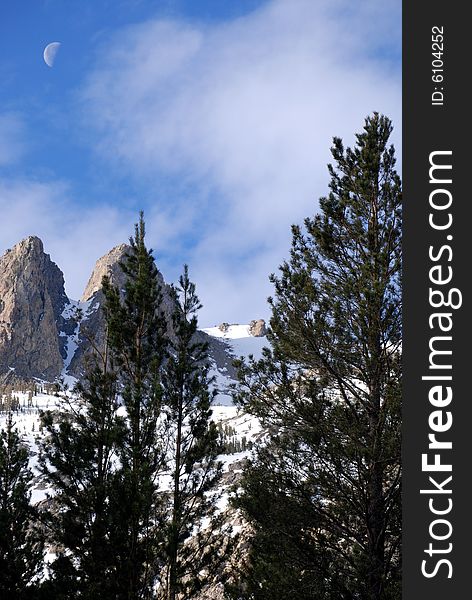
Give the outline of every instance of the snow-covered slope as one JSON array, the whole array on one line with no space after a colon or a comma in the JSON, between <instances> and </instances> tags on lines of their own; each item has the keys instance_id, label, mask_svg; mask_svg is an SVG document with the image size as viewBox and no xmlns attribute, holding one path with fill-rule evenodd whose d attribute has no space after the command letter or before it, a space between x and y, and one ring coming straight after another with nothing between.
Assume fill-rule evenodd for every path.
<instances>
[{"instance_id":1,"label":"snow-covered slope","mask_svg":"<svg viewBox=\"0 0 472 600\"><path fill-rule=\"evenodd\" d=\"M232 364L235 359L252 355L256 360L262 357L262 348L269 345L266 336L255 336L250 333L250 325L235 325L219 326L201 329L201 331L220 343L210 345L210 352L212 368L211 375L215 377L218 393L214 404L229 405L233 404L231 387L237 382L237 376ZM226 356L221 356L222 352Z\"/></svg>"},{"instance_id":2,"label":"snow-covered slope","mask_svg":"<svg viewBox=\"0 0 472 600\"><path fill-rule=\"evenodd\" d=\"M250 333L250 325L230 325L224 329L220 327L214 327L202 329L202 331L213 337L218 338L226 343L232 354L236 356L247 356L251 353L256 358L260 358L262 354L262 347L269 345L266 336L255 336Z\"/></svg>"}]
</instances>

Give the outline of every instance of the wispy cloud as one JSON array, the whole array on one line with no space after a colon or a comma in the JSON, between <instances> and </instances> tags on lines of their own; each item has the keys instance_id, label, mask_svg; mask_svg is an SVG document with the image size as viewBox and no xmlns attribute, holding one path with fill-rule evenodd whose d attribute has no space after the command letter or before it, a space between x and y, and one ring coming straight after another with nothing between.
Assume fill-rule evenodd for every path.
<instances>
[{"instance_id":1,"label":"wispy cloud","mask_svg":"<svg viewBox=\"0 0 472 600\"><path fill-rule=\"evenodd\" d=\"M138 178L154 174L185 178L191 191L173 198L175 214L192 214L193 236L197 238L188 257L207 308L203 319L248 319L266 311L267 277L288 251L289 225L317 209L315 199L326 192L327 166L332 135L340 135L352 141L353 133L361 127L365 116L375 110L389 114L400 128L400 84L398 66L389 59L399 44L400 19L398 2L360 2L296 0L274 0L249 16L223 24L203 25L157 20L135 25L117 33L100 50L100 59L85 88L82 98L87 115L101 135L98 151L104 161L113 161Z\"/></svg>"}]
</instances>

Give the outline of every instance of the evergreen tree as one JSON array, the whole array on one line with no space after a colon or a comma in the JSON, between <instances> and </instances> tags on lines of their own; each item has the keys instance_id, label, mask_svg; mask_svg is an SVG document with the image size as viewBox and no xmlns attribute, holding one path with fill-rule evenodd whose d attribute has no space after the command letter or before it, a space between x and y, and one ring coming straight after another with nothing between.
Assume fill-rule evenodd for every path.
<instances>
[{"instance_id":1,"label":"evergreen tree","mask_svg":"<svg viewBox=\"0 0 472 600\"><path fill-rule=\"evenodd\" d=\"M208 390L212 381L209 377L208 344L197 339L197 319L196 312L201 306L195 291L195 285L189 281L187 265L183 274L180 278L180 287L175 290L176 309L173 314L174 339L171 344L170 355L163 371L164 398L169 426L169 454L172 478L172 485L169 500L166 548L167 559L162 580L161 596L167 600L181 600L191 598L208 583L210 569L214 570L224 554L225 532L220 530L219 537L215 536L215 527L221 528L221 522L216 527L214 519L217 497L215 487L220 478L221 466L216 460L219 446L217 428L211 420L211 402L214 394Z\"/></svg>"},{"instance_id":2,"label":"evergreen tree","mask_svg":"<svg viewBox=\"0 0 472 600\"><path fill-rule=\"evenodd\" d=\"M272 598L294 597L309 598L383 599L400 598L400 557L401 509L400 501L401 297L401 184L395 169L394 147L387 144L392 130L390 119L375 113L366 119L363 132L357 135L355 147L345 149L340 138L333 138L330 195L320 200L320 214L305 220L305 228L294 226L290 259L281 265L279 277L272 276L276 294L270 301L272 312L270 338L274 351L266 351L263 360L240 366L245 391L241 399L246 408L258 415L274 434L246 476L238 502L253 525L255 533L252 556L237 598L266 598L276 568L279 593L275 589ZM265 481L265 497L259 497L258 477ZM267 499L272 518L267 522Z\"/></svg>"},{"instance_id":3,"label":"evergreen tree","mask_svg":"<svg viewBox=\"0 0 472 600\"><path fill-rule=\"evenodd\" d=\"M73 396L63 396L59 411L45 413L42 420L49 434L43 446L42 468L55 492L48 518L52 541L59 549L47 586L51 596L58 598L112 598L116 600L151 598L158 570L158 551L161 541L158 534L158 521L161 517L157 507L158 473L166 467L159 423L161 400L160 372L167 345L165 321L160 313L161 294L152 252L146 248L143 214L132 238L130 252L121 265L126 277L124 290L116 289L106 276L103 280L107 334L105 349L95 348L95 358L83 382L76 387Z\"/></svg>"},{"instance_id":4,"label":"evergreen tree","mask_svg":"<svg viewBox=\"0 0 472 600\"><path fill-rule=\"evenodd\" d=\"M161 309L162 295L152 251L146 248L143 213L135 229L135 236L130 239L131 250L121 265L127 279L123 291L115 288L105 276L103 283L103 289L106 300L105 308L110 356L119 374L120 392L126 414L124 432L118 451L120 467L117 475L120 481L121 492L116 505L110 508L120 516L115 524L118 541L114 549L119 565L117 576L120 593L119 598L133 600L153 597L155 581L159 568L159 548L161 541L159 534L160 513L158 495L159 474L164 471L166 460L161 416L162 399L161 370L167 351L166 323Z\"/></svg>"},{"instance_id":5,"label":"evergreen tree","mask_svg":"<svg viewBox=\"0 0 472 600\"><path fill-rule=\"evenodd\" d=\"M11 410L8 414L5 427L0 431L0 597L5 600L20 600L38 597L38 582L43 566L43 556L44 544L38 525L38 517L36 509L30 504L30 491L32 475L28 467L28 450L15 430Z\"/></svg>"},{"instance_id":6,"label":"evergreen tree","mask_svg":"<svg viewBox=\"0 0 472 600\"><path fill-rule=\"evenodd\" d=\"M232 575L226 586L227 596L236 600L284 600L293 596L299 600L326 600L330 598L341 600L345 597L333 579L336 575L330 568L332 563L329 551L320 544L315 544L312 537L323 535L316 512L313 486L300 463L300 449L294 452L293 441L288 438L279 438L263 449L259 449L257 459L244 473L241 490L237 493L236 504L243 512L251 527L243 536L241 542L242 552L237 553Z\"/></svg>"},{"instance_id":7,"label":"evergreen tree","mask_svg":"<svg viewBox=\"0 0 472 600\"><path fill-rule=\"evenodd\" d=\"M51 597L59 598L117 598L117 564L115 552L116 537L113 507L117 504L119 491L117 487L114 463L117 459L117 447L123 434L123 422L117 415L118 405L116 389L116 376L108 367L106 356L97 357L81 384L77 386L73 396L64 395L60 402L59 410L45 412L41 418L48 434L43 443L41 467L54 491L51 507L46 516L50 540L58 550L46 587Z\"/></svg>"}]
</instances>

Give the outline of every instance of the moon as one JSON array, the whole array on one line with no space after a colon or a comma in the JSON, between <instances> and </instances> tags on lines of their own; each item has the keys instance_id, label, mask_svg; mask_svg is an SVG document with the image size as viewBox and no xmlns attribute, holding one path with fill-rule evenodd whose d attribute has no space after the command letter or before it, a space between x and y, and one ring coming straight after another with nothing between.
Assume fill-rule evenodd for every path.
<instances>
[{"instance_id":1,"label":"moon","mask_svg":"<svg viewBox=\"0 0 472 600\"><path fill-rule=\"evenodd\" d=\"M61 44L60 42L52 42L47 45L44 50L43 55L44 60L47 66L52 68L58 51Z\"/></svg>"}]
</instances>

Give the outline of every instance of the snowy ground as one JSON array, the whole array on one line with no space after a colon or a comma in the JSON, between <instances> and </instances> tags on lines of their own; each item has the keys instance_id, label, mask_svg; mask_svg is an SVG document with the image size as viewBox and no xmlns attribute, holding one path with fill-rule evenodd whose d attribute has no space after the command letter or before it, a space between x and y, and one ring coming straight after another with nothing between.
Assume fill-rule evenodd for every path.
<instances>
[{"instance_id":1,"label":"snowy ground","mask_svg":"<svg viewBox=\"0 0 472 600\"><path fill-rule=\"evenodd\" d=\"M243 412L235 406L214 405L212 409L213 419L216 423L228 424L235 429L237 437L241 439L244 437L251 441L256 441L261 432L261 428L260 424L256 418Z\"/></svg>"}]
</instances>

